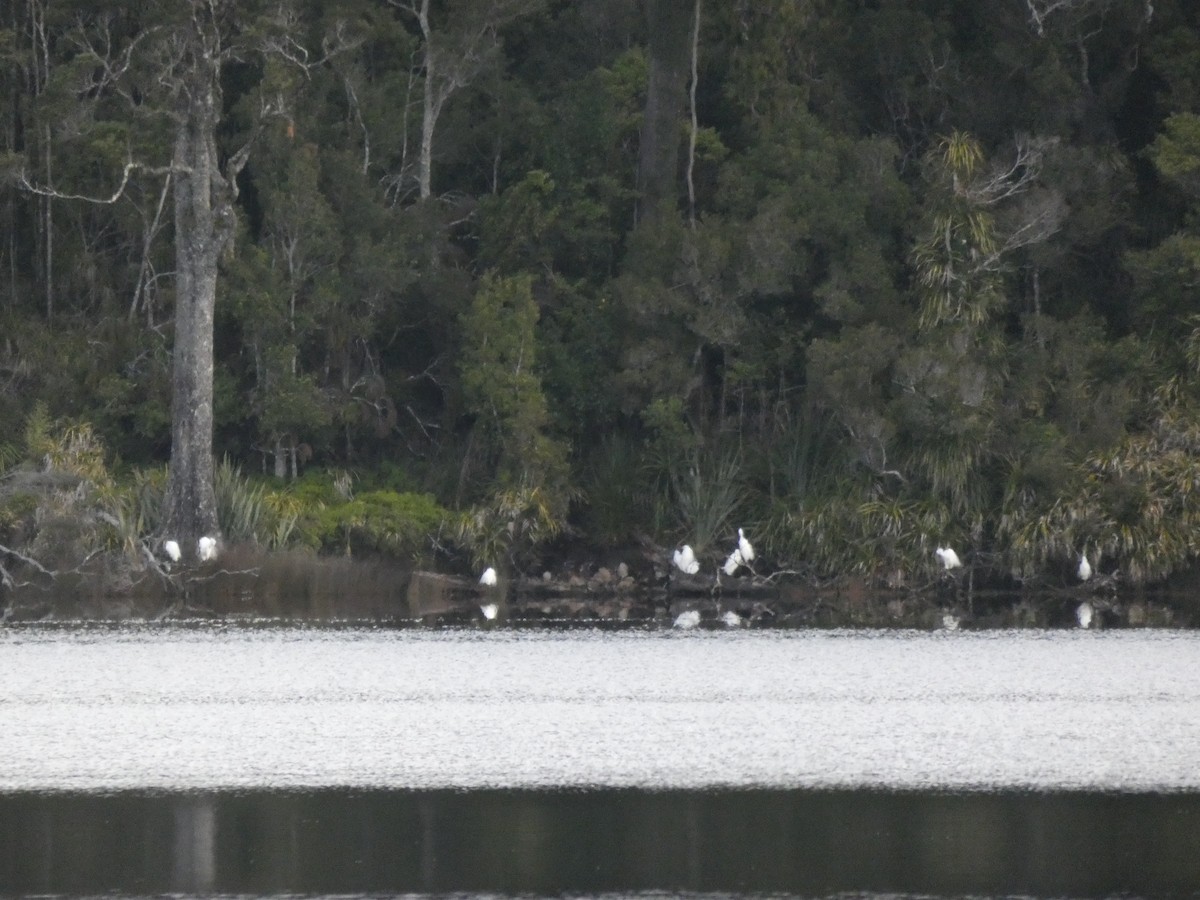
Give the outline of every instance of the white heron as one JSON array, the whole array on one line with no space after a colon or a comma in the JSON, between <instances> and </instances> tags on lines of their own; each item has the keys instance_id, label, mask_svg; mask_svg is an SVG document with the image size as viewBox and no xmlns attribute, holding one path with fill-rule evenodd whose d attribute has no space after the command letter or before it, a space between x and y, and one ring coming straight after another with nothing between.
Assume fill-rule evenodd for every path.
<instances>
[{"instance_id":1,"label":"white heron","mask_svg":"<svg viewBox=\"0 0 1200 900\"><path fill-rule=\"evenodd\" d=\"M1077 572L1078 577L1081 581L1085 581L1089 580L1093 572L1091 565L1085 554L1081 554Z\"/></svg>"},{"instance_id":2,"label":"white heron","mask_svg":"<svg viewBox=\"0 0 1200 900\"><path fill-rule=\"evenodd\" d=\"M730 610L721 615L721 620L725 626L732 628L741 627L744 622L743 618L736 612Z\"/></svg>"},{"instance_id":3,"label":"white heron","mask_svg":"<svg viewBox=\"0 0 1200 900\"><path fill-rule=\"evenodd\" d=\"M744 564L744 558L740 549L735 549L729 556L724 564L723 569L726 575L733 576L739 567Z\"/></svg>"},{"instance_id":4,"label":"white heron","mask_svg":"<svg viewBox=\"0 0 1200 900\"><path fill-rule=\"evenodd\" d=\"M487 587L496 586L498 579L496 571L493 567L488 567L482 573L479 580L479 584Z\"/></svg>"},{"instance_id":5,"label":"white heron","mask_svg":"<svg viewBox=\"0 0 1200 900\"><path fill-rule=\"evenodd\" d=\"M179 562L181 558L181 549L177 541L171 539L163 541L163 549L171 562Z\"/></svg>"},{"instance_id":6,"label":"white heron","mask_svg":"<svg viewBox=\"0 0 1200 900\"><path fill-rule=\"evenodd\" d=\"M673 627L681 629L691 629L695 628L700 624L701 618L700 612L696 610L689 610L681 613L677 616L673 623Z\"/></svg>"},{"instance_id":7,"label":"white heron","mask_svg":"<svg viewBox=\"0 0 1200 900\"><path fill-rule=\"evenodd\" d=\"M217 543L216 539L210 536L201 536L197 543L197 556L200 561L207 561L216 559L217 555Z\"/></svg>"},{"instance_id":8,"label":"white heron","mask_svg":"<svg viewBox=\"0 0 1200 900\"><path fill-rule=\"evenodd\" d=\"M497 603L488 603L480 606L481 612L485 620L491 621L496 619L499 611L499 607Z\"/></svg>"},{"instance_id":9,"label":"white heron","mask_svg":"<svg viewBox=\"0 0 1200 900\"><path fill-rule=\"evenodd\" d=\"M945 570L949 570L962 567L961 559L953 549L948 547L939 547L935 550L935 554L941 562Z\"/></svg>"},{"instance_id":10,"label":"white heron","mask_svg":"<svg viewBox=\"0 0 1200 900\"><path fill-rule=\"evenodd\" d=\"M680 548L675 550L673 557L673 562L676 567L686 574L695 574L699 572L700 566L699 562L696 558L692 549L689 544L685 544Z\"/></svg>"},{"instance_id":11,"label":"white heron","mask_svg":"<svg viewBox=\"0 0 1200 900\"><path fill-rule=\"evenodd\" d=\"M1076 617L1079 627L1083 629L1087 629L1091 628L1094 620L1094 608L1089 601L1084 601L1076 608Z\"/></svg>"},{"instance_id":12,"label":"white heron","mask_svg":"<svg viewBox=\"0 0 1200 900\"><path fill-rule=\"evenodd\" d=\"M755 552L752 544L745 536L742 528L738 528L738 549L744 562L748 564L755 559Z\"/></svg>"}]
</instances>

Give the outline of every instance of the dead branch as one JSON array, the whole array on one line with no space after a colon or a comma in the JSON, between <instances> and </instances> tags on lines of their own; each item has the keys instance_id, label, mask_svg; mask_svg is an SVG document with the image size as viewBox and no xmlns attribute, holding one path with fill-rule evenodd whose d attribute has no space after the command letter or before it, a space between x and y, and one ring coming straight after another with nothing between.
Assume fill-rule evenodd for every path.
<instances>
[{"instance_id":1,"label":"dead branch","mask_svg":"<svg viewBox=\"0 0 1200 900\"><path fill-rule=\"evenodd\" d=\"M973 181L964 188L964 194L975 203L986 206L994 205L1025 192L1040 176L1045 153L1058 143L1056 138L1042 138L1019 135L1015 138L1013 158L1009 164L997 167L984 178Z\"/></svg>"},{"instance_id":2,"label":"dead branch","mask_svg":"<svg viewBox=\"0 0 1200 900\"><path fill-rule=\"evenodd\" d=\"M38 195L58 199L84 201L101 205L110 205L117 202L123 196L132 172L136 170L158 175L168 175L173 172L188 171L177 166L153 167L129 160L125 163L120 183L110 197L94 197L86 195L65 193L51 187L37 184L30 180L27 172L23 168L16 179L22 189Z\"/></svg>"},{"instance_id":3,"label":"dead branch","mask_svg":"<svg viewBox=\"0 0 1200 900\"><path fill-rule=\"evenodd\" d=\"M81 86L82 91L94 95L109 89L122 98L133 108L139 104L132 93L121 86L122 78L131 70L133 54L149 35L155 34L160 29L150 28L132 37L122 50L114 51L115 43L110 29L111 16L103 16L99 22L95 41L80 24L67 38L80 51L81 55L92 60L95 64L88 82Z\"/></svg>"},{"instance_id":4,"label":"dead branch","mask_svg":"<svg viewBox=\"0 0 1200 900\"><path fill-rule=\"evenodd\" d=\"M335 57L359 45L363 41L348 35L345 23L340 20L335 23L333 34L323 37L320 56L314 57L308 48L298 41L294 36L300 29L299 16L293 8L281 4L276 11L274 24L280 29L278 34L264 39L263 48L264 52L278 57L300 69L306 78L310 78L312 71L325 65Z\"/></svg>"},{"instance_id":5,"label":"dead branch","mask_svg":"<svg viewBox=\"0 0 1200 900\"><path fill-rule=\"evenodd\" d=\"M1025 0L1031 24L1039 37L1044 36L1045 20L1050 16L1061 11L1072 10L1078 10L1085 14L1089 11L1089 7L1094 7L1102 14L1109 5L1111 0ZM1154 13L1153 0L1144 0L1145 22L1150 22Z\"/></svg>"},{"instance_id":6,"label":"dead branch","mask_svg":"<svg viewBox=\"0 0 1200 900\"><path fill-rule=\"evenodd\" d=\"M135 315L144 292L147 292L153 280L150 250L154 239L160 230L163 214L170 191L171 178L169 173L164 180L155 212L152 219L143 230L143 250L129 315L131 322Z\"/></svg>"},{"instance_id":7,"label":"dead branch","mask_svg":"<svg viewBox=\"0 0 1200 900\"><path fill-rule=\"evenodd\" d=\"M205 575L192 575L187 578L188 583L201 583L213 580L223 575L251 575L257 577L260 573L262 567L252 567L254 568L239 570L233 570L221 569Z\"/></svg>"},{"instance_id":8,"label":"dead branch","mask_svg":"<svg viewBox=\"0 0 1200 900\"><path fill-rule=\"evenodd\" d=\"M5 554L34 569L39 573L48 577L53 580L57 574L48 570L35 559L1 544L0 545L0 552ZM7 569L0 565L0 581L5 587L12 589L18 586Z\"/></svg>"}]
</instances>

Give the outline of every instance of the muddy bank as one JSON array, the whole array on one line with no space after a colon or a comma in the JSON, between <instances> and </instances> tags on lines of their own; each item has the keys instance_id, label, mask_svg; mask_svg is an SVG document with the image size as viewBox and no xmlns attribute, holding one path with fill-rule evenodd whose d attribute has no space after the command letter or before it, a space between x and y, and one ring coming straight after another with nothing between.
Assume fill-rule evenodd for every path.
<instances>
[{"instance_id":1,"label":"muddy bank","mask_svg":"<svg viewBox=\"0 0 1200 900\"><path fill-rule=\"evenodd\" d=\"M681 612L698 612L701 626L727 627L722 617L734 612L737 624L753 627L833 627L936 628L1077 627L1076 611L1085 601L1092 606L1096 627L1194 627L1200 620L1199 592L1186 585L1157 593L1125 591L1113 581L1024 591L965 591L961 582L943 579L904 589L882 589L854 577L819 583L793 575L737 577L686 576L661 565L591 567L535 577L501 575L496 587L481 587L474 577L413 570L393 561L321 557L300 553L264 554L252 548L231 548L219 560L194 566L132 572L108 560L70 573L33 574L0 596L0 615L5 622L101 620L225 620L366 621L387 624L457 625L486 622L482 608L494 606L495 622L514 624L671 624Z\"/></svg>"}]
</instances>

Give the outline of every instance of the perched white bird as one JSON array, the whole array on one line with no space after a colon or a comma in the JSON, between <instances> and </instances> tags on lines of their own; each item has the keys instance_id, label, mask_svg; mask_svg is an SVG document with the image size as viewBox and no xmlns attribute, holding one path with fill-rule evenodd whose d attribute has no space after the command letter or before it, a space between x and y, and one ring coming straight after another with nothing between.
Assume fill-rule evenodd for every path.
<instances>
[{"instance_id":1,"label":"perched white bird","mask_svg":"<svg viewBox=\"0 0 1200 900\"><path fill-rule=\"evenodd\" d=\"M958 555L952 548L946 547L938 547L935 551L936 555L941 562L945 570L949 570L961 567L962 563Z\"/></svg>"},{"instance_id":2,"label":"perched white bird","mask_svg":"<svg viewBox=\"0 0 1200 900\"><path fill-rule=\"evenodd\" d=\"M739 614L731 610L724 613L721 617L723 624L731 628L740 627L744 621Z\"/></svg>"},{"instance_id":3,"label":"perched white bird","mask_svg":"<svg viewBox=\"0 0 1200 900\"><path fill-rule=\"evenodd\" d=\"M488 567L482 573L479 580L479 584L486 586L495 586L498 580L496 570L492 567Z\"/></svg>"},{"instance_id":4,"label":"perched white bird","mask_svg":"<svg viewBox=\"0 0 1200 900\"><path fill-rule=\"evenodd\" d=\"M1094 608L1090 602L1086 601L1080 603L1076 610L1076 616L1079 627L1083 629L1087 629L1091 628L1094 618Z\"/></svg>"},{"instance_id":5,"label":"perched white bird","mask_svg":"<svg viewBox=\"0 0 1200 900\"><path fill-rule=\"evenodd\" d=\"M207 561L216 559L217 555L217 542L215 538L208 536L201 536L197 543L197 556L200 561Z\"/></svg>"},{"instance_id":6,"label":"perched white bird","mask_svg":"<svg viewBox=\"0 0 1200 900\"><path fill-rule=\"evenodd\" d=\"M690 629L695 628L700 624L701 618L700 612L696 610L688 610L679 614L674 621L673 627L683 629Z\"/></svg>"},{"instance_id":7,"label":"perched white bird","mask_svg":"<svg viewBox=\"0 0 1200 900\"><path fill-rule=\"evenodd\" d=\"M693 550L687 543L673 553L673 562L676 567L686 574L695 574L699 572L700 566L699 562L695 557Z\"/></svg>"},{"instance_id":8,"label":"perched white bird","mask_svg":"<svg viewBox=\"0 0 1200 900\"><path fill-rule=\"evenodd\" d=\"M489 621L497 619L499 609L498 604L494 603L480 605L480 609L485 619Z\"/></svg>"},{"instance_id":9,"label":"perched white bird","mask_svg":"<svg viewBox=\"0 0 1200 900\"><path fill-rule=\"evenodd\" d=\"M723 567L725 574L729 576L734 575L738 568L744 564L744 559L740 549L735 549L727 559Z\"/></svg>"},{"instance_id":10,"label":"perched white bird","mask_svg":"<svg viewBox=\"0 0 1200 900\"><path fill-rule=\"evenodd\" d=\"M755 559L755 552L751 543L744 535L743 528L738 528L738 549L744 562L748 564Z\"/></svg>"},{"instance_id":11,"label":"perched white bird","mask_svg":"<svg viewBox=\"0 0 1200 900\"><path fill-rule=\"evenodd\" d=\"M1089 580L1092 574L1092 567L1085 554L1081 554L1077 573L1080 580L1085 581Z\"/></svg>"},{"instance_id":12,"label":"perched white bird","mask_svg":"<svg viewBox=\"0 0 1200 900\"><path fill-rule=\"evenodd\" d=\"M163 542L163 549L171 562L179 562L181 558L181 550L179 545L174 539L169 539Z\"/></svg>"}]
</instances>

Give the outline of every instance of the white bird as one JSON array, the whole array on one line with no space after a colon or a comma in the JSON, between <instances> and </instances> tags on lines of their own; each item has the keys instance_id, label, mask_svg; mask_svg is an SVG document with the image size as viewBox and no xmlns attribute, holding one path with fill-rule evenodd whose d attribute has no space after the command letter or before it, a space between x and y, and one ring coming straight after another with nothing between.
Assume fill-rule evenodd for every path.
<instances>
[{"instance_id":1,"label":"white bird","mask_svg":"<svg viewBox=\"0 0 1200 900\"><path fill-rule=\"evenodd\" d=\"M738 549L744 562L748 564L755 559L755 552L751 543L744 535L743 528L738 528Z\"/></svg>"},{"instance_id":2,"label":"white bird","mask_svg":"<svg viewBox=\"0 0 1200 900\"><path fill-rule=\"evenodd\" d=\"M214 560L217 556L217 543L215 538L208 536L201 536L197 543L197 555L199 560L203 561Z\"/></svg>"},{"instance_id":3,"label":"white bird","mask_svg":"<svg viewBox=\"0 0 1200 900\"><path fill-rule=\"evenodd\" d=\"M489 621L497 619L499 609L498 604L494 603L480 605L480 609L485 619Z\"/></svg>"},{"instance_id":4,"label":"white bird","mask_svg":"<svg viewBox=\"0 0 1200 900\"><path fill-rule=\"evenodd\" d=\"M496 570L492 567L488 567L482 573L479 580L479 584L486 586L495 586L498 580Z\"/></svg>"},{"instance_id":5,"label":"white bird","mask_svg":"<svg viewBox=\"0 0 1200 900\"><path fill-rule=\"evenodd\" d=\"M687 543L673 553L673 562L676 567L686 574L695 574L699 572L700 566L699 562L695 557L693 550Z\"/></svg>"},{"instance_id":6,"label":"white bird","mask_svg":"<svg viewBox=\"0 0 1200 900\"><path fill-rule=\"evenodd\" d=\"M163 548L170 561L175 562L179 562L181 558L181 550L179 545L174 539L169 539L163 542Z\"/></svg>"},{"instance_id":7,"label":"white bird","mask_svg":"<svg viewBox=\"0 0 1200 900\"><path fill-rule=\"evenodd\" d=\"M1089 580L1092 574L1092 567L1085 554L1081 554L1077 573L1080 580L1085 581Z\"/></svg>"},{"instance_id":8,"label":"white bird","mask_svg":"<svg viewBox=\"0 0 1200 900\"><path fill-rule=\"evenodd\" d=\"M679 614L674 621L673 627L683 629L689 629L696 628L700 623L701 619L700 612L696 610L688 610Z\"/></svg>"},{"instance_id":9,"label":"white bird","mask_svg":"<svg viewBox=\"0 0 1200 900\"><path fill-rule=\"evenodd\" d=\"M945 613L942 618L942 627L946 630L958 630L960 623L960 619L956 616L950 613Z\"/></svg>"},{"instance_id":10,"label":"white bird","mask_svg":"<svg viewBox=\"0 0 1200 900\"><path fill-rule=\"evenodd\" d=\"M945 570L949 570L961 567L962 565L961 559L953 549L948 547L938 547L934 553L942 563Z\"/></svg>"},{"instance_id":11,"label":"white bird","mask_svg":"<svg viewBox=\"0 0 1200 900\"><path fill-rule=\"evenodd\" d=\"M739 567L744 564L744 559L740 549L735 549L727 559L723 567L725 574L729 576L733 576Z\"/></svg>"},{"instance_id":12,"label":"white bird","mask_svg":"<svg viewBox=\"0 0 1200 900\"><path fill-rule=\"evenodd\" d=\"M731 610L724 613L721 617L721 621L728 627L732 628L739 627L743 624L743 618L737 613Z\"/></svg>"},{"instance_id":13,"label":"white bird","mask_svg":"<svg viewBox=\"0 0 1200 900\"><path fill-rule=\"evenodd\" d=\"M1086 601L1080 603L1076 610L1076 616L1079 627L1083 629L1088 629L1092 626L1094 615L1094 608L1090 602Z\"/></svg>"}]
</instances>

